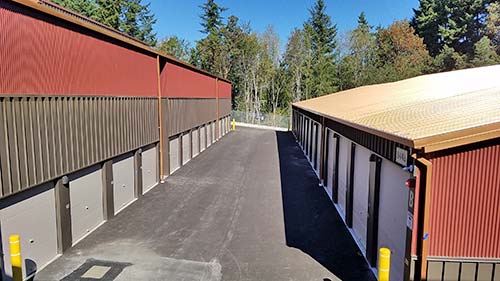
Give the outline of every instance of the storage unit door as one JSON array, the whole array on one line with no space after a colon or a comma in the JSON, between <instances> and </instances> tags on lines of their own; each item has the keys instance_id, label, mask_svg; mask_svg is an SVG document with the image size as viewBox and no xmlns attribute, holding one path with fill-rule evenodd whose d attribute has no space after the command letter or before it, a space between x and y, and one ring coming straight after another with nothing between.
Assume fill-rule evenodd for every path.
<instances>
[{"instance_id":1,"label":"storage unit door","mask_svg":"<svg viewBox=\"0 0 500 281\"><path fill-rule=\"evenodd\" d=\"M336 140L333 136L333 132L327 129L327 131L325 135L327 139L328 150L327 161L327 165L326 167L327 171L326 176L327 174L326 186L327 184L327 192L330 198L331 199L332 199L333 193L333 179L335 166L334 165L334 160L336 144L335 145Z\"/></svg>"},{"instance_id":2,"label":"storage unit door","mask_svg":"<svg viewBox=\"0 0 500 281\"><path fill-rule=\"evenodd\" d=\"M194 157L199 154L200 143L199 140L199 130L201 129L196 129L192 131L192 153L193 157Z\"/></svg>"},{"instance_id":3,"label":"storage unit door","mask_svg":"<svg viewBox=\"0 0 500 281\"><path fill-rule=\"evenodd\" d=\"M169 159L170 175L180 167L180 157L179 152L180 154L179 147L179 136L177 136L169 140Z\"/></svg>"},{"instance_id":4,"label":"storage unit door","mask_svg":"<svg viewBox=\"0 0 500 281\"><path fill-rule=\"evenodd\" d=\"M201 151L204 151L206 148L207 132L207 128L205 125L200 128L200 133L201 139L200 137L201 147Z\"/></svg>"},{"instance_id":5,"label":"storage unit door","mask_svg":"<svg viewBox=\"0 0 500 281\"><path fill-rule=\"evenodd\" d=\"M70 176L69 190L70 194L71 225L72 239L73 245L95 229L104 221L103 212L103 200L102 195L103 191L102 180L102 170L96 166L95 166L90 169L83 170Z\"/></svg>"},{"instance_id":6,"label":"storage unit door","mask_svg":"<svg viewBox=\"0 0 500 281\"><path fill-rule=\"evenodd\" d=\"M305 128L305 123L304 118L301 114L300 121L300 143L302 147L303 148L304 148L304 144Z\"/></svg>"},{"instance_id":7,"label":"storage unit door","mask_svg":"<svg viewBox=\"0 0 500 281\"><path fill-rule=\"evenodd\" d=\"M222 128L223 124L222 123L222 119L219 119L218 123L219 125L219 130L218 135L220 139L222 136Z\"/></svg>"},{"instance_id":8,"label":"storage unit door","mask_svg":"<svg viewBox=\"0 0 500 281\"><path fill-rule=\"evenodd\" d=\"M191 142L190 133L187 133L182 136L182 156L183 164L185 164L190 161L190 154Z\"/></svg>"},{"instance_id":9,"label":"storage unit door","mask_svg":"<svg viewBox=\"0 0 500 281\"><path fill-rule=\"evenodd\" d=\"M304 143L304 148L305 154L308 158L308 154L309 136L309 122L307 118L305 118L305 129L304 134L305 132Z\"/></svg>"},{"instance_id":10,"label":"storage unit door","mask_svg":"<svg viewBox=\"0 0 500 281\"><path fill-rule=\"evenodd\" d=\"M7 278L12 275L10 257L10 253L9 236L15 234L20 235L20 239L23 262L23 273L25 277L42 268L57 256L57 233L55 203L55 197L53 184L46 184L38 188L45 191L22 201L15 203L9 206L7 204L0 212L2 247L4 271L2 280L11 280ZM4 203L9 200L4 199Z\"/></svg>"},{"instance_id":11,"label":"storage unit door","mask_svg":"<svg viewBox=\"0 0 500 281\"><path fill-rule=\"evenodd\" d=\"M310 160L312 167L313 165L314 170L316 170L315 161L315 153L317 148L316 143L317 145L317 140L316 135L317 127L316 123L312 122L311 123L311 129L312 127L311 136L311 143Z\"/></svg>"},{"instance_id":12,"label":"storage unit door","mask_svg":"<svg viewBox=\"0 0 500 281\"><path fill-rule=\"evenodd\" d=\"M114 211L116 215L119 212L135 199L134 188L134 157L131 155L123 159L118 160L114 162L112 167L113 173L113 185L114 207Z\"/></svg>"},{"instance_id":13,"label":"storage unit door","mask_svg":"<svg viewBox=\"0 0 500 281\"><path fill-rule=\"evenodd\" d=\"M157 147L155 146L147 150L143 151L142 156L142 169L143 193L145 193L155 186L158 182L158 177L157 170L158 172L157 153Z\"/></svg>"},{"instance_id":14,"label":"storage unit door","mask_svg":"<svg viewBox=\"0 0 500 281\"><path fill-rule=\"evenodd\" d=\"M368 212L369 181L370 169L370 161L371 151L359 145L356 145L355 158L353 194L353 229L356 236L361 245L362 252L366 255L367 228Z\"/></svg>"},{"instance_id":15,"label":"storage unit door","mask_svg":"<svg viewBox=\"0 0 500 281\"><path fill-rule=\"evenodd\" d=\"M340 136L339 141L339 165L338 170L339 168L338 182L339 186L338 187L338 205L341 210L341 215L344 219L345 217L346 204L346 200L347 182L349 169L348 165L349 161L348 160L350 156L350 148L349 150L350 142L344 137Z\"/></svg>"},{"instance_id":16,"label":"storage unit door","mask_svg":"<svg viewBox=\"0 0 500 281\"><path fill-rule=\"evenodd\" d=\"M391 280L403 280L404 270L406 230L408 207L408 189L405 185L406 181L411 175L404 171L397 165L387 160L383 159L381 168L379 210L378 241L378 248L383 247L388 247L391 251Z\"/></svg>"},{"instance_id":17,"label":"storage unit door","mask_svg":"<svg viewBox=\"0 0 500 281\"><path fill-rule=\"evenodd\" d=\"M316 147L316 157L315 164L316 170L319 174L319 170L321 158L321 152L322 136L321 131L322 133L322 126L319 124L317 124L317 129L315 137L316 136L317 136Z\"/></svg>"},{"instance_id":18,"label":"storage unit door","mask_svg":"<svg viewBox=\"0 0 500 281\"><path fill-rule=\"evenodd\" d=\"M212 134L211 123L210 123L206 125L206 130L207 144L207 148L211 145L212 141Z\"/></svg>"},{"instance_id":19,"label":"storage unit door","mask_svg":"<svg viewBox=\"0 0 500 281\"><path fill-rule=\"evenodd\" d=\"M215 121L211 123L211 129L212 143L214 143L216 139L215 124L216 124Z\"/></svg>"}]
</instances>

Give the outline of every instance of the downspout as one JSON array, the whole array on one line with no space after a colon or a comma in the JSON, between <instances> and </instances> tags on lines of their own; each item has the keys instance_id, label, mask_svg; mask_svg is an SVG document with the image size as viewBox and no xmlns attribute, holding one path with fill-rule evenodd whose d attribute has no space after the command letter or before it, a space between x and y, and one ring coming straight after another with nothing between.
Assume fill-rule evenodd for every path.
<instances>
[{"instance_id":1,"label":"downspout","mask_svg":"<svg viewBox=\"0 0 500 281\"><path fill-rule=\"evenodd\" d=\"M159 118L158 122L159 126L159 144L160 142L159 152L160 158L159 156L160 162L160 181L163 181L165 175L164 174L164 165L163 144L163 128L162 124L163 119L162 114L162 106L161 85L161 73L160 68L161 66L160 61L160 57L161 56L157 55L157 71L158 103L158 109L159 115L158 113Z\"/></svg>"},{"instance_id":2,"label":"downspout","mask_svg":"<svg viewBox=\"0 0 500 281\"><path fill-rule=\"evenodd\" d=\"M215 139L218 140L219 138L219 129L220 131L219 124L219 95L218 82L218 78L215 79L216 84L215 85L216 103L216 114L215 129L216 127L215 134Z\"/></svg>"},{"instance_id":3,"label":"downspout","mask_svg":"<svg viewBox=\"0 0 500 281\"><path fill-rule=\"evenodd\" d=\"M419 193L417 231L417 250L416 248L417 259L415 263L415 273L414 280L427 280L427 260L429 248L429 238L430 210L432 171L432 162L425 158L413 155L412 156L417 161L415 162L420 171L420 188Z\"/></svg>"}]
</instances>

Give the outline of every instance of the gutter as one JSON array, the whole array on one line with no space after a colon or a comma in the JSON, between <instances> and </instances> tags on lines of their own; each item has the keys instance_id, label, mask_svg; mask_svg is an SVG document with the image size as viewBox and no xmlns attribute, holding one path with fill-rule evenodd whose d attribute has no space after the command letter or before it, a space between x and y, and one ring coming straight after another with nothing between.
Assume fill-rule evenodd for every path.
<instances>
[{"instance_id":1,"label":"gutter","mask_svg":"<svg viewBox=\"0 0 500 281\"><path fill-rule=\"evenodd\" d=\"M414 280L427 280L427 262L428 252L430 215L430 203L432 172L432 162L425 158L413 154L412 156L415 160L416 165L420 171L420 181L418 209L417 228L417 248L416 250L417 260L415 261Z\"/></svg>"}]
</instances>

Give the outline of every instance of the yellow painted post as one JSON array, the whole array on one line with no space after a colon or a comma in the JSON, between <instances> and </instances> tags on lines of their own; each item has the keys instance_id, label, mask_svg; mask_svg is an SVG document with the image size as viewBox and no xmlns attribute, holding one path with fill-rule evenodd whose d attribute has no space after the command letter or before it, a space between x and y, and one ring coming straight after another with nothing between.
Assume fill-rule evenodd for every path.
<instances>
[{"instance_id":1,"label":"yellow painted post","mask_svg":"<svg viewBox=\"0 0 500 281\"><path fill-rule=\"evenodd\" d=\"M386 248L380 248L379 255L378 281L389 281L390 269L390 257L391 253L390 249Z\"/></svg>"},{"instance_id":2,"label":"yellow painted post","mask_svg":"<svg viewBox=\"0 0 500 281\"><path fill-rule=\"evenodd\" d=\"M232 130L235 131L236 127L236 123L234 118L232 121Z\"/></svg>"},{"instance_id":3,"label":"yellow painted post","mask_svg":"<svg viewBox=\"0 0 500 281\"><path fill-rule=\"evenodd\" d=\"M19 235L12 235L9 237L10 249L11 260L12 270L12 280L15 281L21 281L23 280L22 271L22 259L21 254L20 239Z\"/></svg>"}]
</instances>

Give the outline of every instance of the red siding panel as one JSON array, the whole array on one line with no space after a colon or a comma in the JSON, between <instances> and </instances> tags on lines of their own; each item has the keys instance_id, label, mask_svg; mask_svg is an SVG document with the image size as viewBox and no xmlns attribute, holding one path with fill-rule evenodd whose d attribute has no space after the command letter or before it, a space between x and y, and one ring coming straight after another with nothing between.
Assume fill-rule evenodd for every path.
<instances>
[{"instance_id":1,"label":"red siding panel","mask_svg":"<svg viewBox=\"0 0 500 281\"><path fill-rule=\"evenodd\" d=\"M467 257L500 258L500 144L488 147L436 158L431 160L433 164L433 177L432 182L429 252L429 256Z\"/></svg>"},{"instance_id":2,"label":"red siding panel","mask_svg":"<svg viewBox=\"0 0 500 281\"><path fill-rule=\"evenodd\" d=\"M183 98L216 98L216 85L215 78L210 77L192 70L187 69L172 63L167 63L162 72L161 78L162 88L162 96L166 97Z\"/></svg>"},{"instance_id":3,"label":"red siding panel","mask_svg":"<svg viewBox=\"0 0 500 281\"><path fill-rule=\"evenodd\" d=\"M231 84L227 82L219 80L218 82L219 84L219 98L231 98Z\"/></svg>"},{"instance_id":4,"label":"red siding panel","mask_svg":"<svg viewBox=\"0 0 500 281\"><path fill-rule=\"evenodd\" d=\"M13 3L0 1L0 94L36 94L59 95L93 95L116 96L156 96L156 63L155 58L115 44L94 35L80 27L66 23Z\"/></svg>"}]
</instances>

